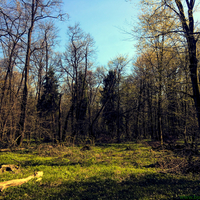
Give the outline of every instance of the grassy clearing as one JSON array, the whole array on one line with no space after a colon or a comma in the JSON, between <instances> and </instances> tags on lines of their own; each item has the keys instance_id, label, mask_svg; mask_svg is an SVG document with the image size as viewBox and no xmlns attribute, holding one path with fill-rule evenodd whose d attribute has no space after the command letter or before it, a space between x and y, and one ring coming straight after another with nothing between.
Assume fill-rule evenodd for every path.
<instances>
[{"instance_id":1,"label":"grassy clearing","mask_svg":"<svg viewBox=\"0 0 200 200\"><path fill-rule=\"evenodd\" d=\"M26 200L33 199L37 200L42 199L65 199L69 200L108 199L173 199L180 199L179 196L191 196L193 195L200 196L200 178L199 174L181 174L176 169L175 173L169 173L171 168L176 168L168 161L177 160L184 163L184 157L179 157L171 151L152 151L150 146L142 144L129 143L131 144L111 144L92 147L92 149L87 151L81 151L81 147L69 147L61 146L41 145L37 147L13 152L0 152L0 164L20 164L21 171L15 174L10 172L0 173L0 182L19 178L23 178L33 174L36 171L43 171L44 175L39 183L33 180L21 186L8 188L0 193L0 199L22 199ZM160 163L159 165L155 163Z\"/></svg>"}]
</instances>

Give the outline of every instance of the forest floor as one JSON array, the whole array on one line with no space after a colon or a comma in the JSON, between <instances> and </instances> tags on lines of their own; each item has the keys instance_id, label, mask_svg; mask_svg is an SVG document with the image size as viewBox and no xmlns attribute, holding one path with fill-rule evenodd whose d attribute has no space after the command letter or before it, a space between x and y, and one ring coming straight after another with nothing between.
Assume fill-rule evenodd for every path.
<instances>
[{"instance_id":1,"label":"forest floor","mask_svg":"<svg viewBox=\"0 0 200 200\"><path fill-rule=\"evenodd\" d=\"M61 199L72 200L90 200L103 199L107 200L118 199L124 200L133 199L143 200L148 199L200 199L200 171L199 166L200 160L199 156L194 156L192 162L199 165L195 168L193 165L193 173L187 163L188 156L186 151L179 147L166 149L158 148L155 144L145 141L138 143L112 144L101 144L94 146L82 148L83 147L67 147L63 145L57 145L43 144L30 148L26 148L9 152L0 152L0 165L7 164L14 164L19 166L19 170L15 172L11 171L7 171L0 173L0 182L16 179L26 178L37 171L43 171L42 180L38 181L32 179L28 182L20 186L10 187L0 192L0 199L6 199L16 200L20 199L27 200L32 199L39 200L48 199L57 200Z\"/></svg>"}]
</instances>

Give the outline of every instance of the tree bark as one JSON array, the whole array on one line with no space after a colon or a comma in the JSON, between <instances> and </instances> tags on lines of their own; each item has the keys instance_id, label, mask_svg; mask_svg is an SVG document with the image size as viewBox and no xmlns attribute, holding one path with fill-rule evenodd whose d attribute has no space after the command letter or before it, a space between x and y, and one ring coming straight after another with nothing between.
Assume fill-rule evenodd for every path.
<instances>
[{"instance_id":1,"label":"tree bark","mask_svg":"<svg viewBox=\"0 0 200 200\"><path fill-rule=\"evenodd\" d=\"M175 2L178 8L179 12L179 17L182 24L182 26L187 42L189 54L189 62L190 76L192 84L193 92L193 97L195 104L196 112L198 121L199 131L200 129L200 97L199 80L197 64L198 64L197 55L196 49L197 49L196 45L197 41L194 36L194 25L193 10L195 2L194 0L186 1L188 9L189 24L187 24L187 22L184 11L182 3L180 0L175 0Z\"/></svg>"},{"instance_id":2,"label":"tree bark","mask_svg":"<svg viewBox=\"0 0 200 200\"><path fill-rule=\"evenodd\" d=\"M35 6L35 0L32 0L32 14L31 23L30 27L28 31L28 39L26 56L25 65L25 76L23 93L21 105L21 111L20 120L17 129L16 138L17 145L21 145L23 141L24 137L25 126L26 114L26 110L28 94L28 88L29 72L30 64L31 48L31 44L32 34L34 26L34 19L37 7L36 9Z\"/></svg>"}]
</instances>

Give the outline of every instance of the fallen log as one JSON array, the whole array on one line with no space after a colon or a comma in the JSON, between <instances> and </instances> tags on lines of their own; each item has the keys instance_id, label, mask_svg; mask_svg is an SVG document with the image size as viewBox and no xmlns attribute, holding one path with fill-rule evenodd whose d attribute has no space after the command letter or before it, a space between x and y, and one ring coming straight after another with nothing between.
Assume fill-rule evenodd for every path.
<instances>
[{"instance_id":1,"label":"fallen log","mask_svg":"<svg viewBox=\"0 0 200 200\"><path fill-rule=\"evenodd\" d=\"M34 178L39 178L38 180L41 180L41 178L38 177L44 176L43 175L43 171L39 171L35 173L33 174L35 175L32 175L26 178L20 179L16 179L8 181L0 182L0 191L2 191L7 188L13 186L18 186L23 184Z\"/></svg>"},{"instance_id":2,"label":"fallen log","mask_svg":"<svg viewBox=\"0 0 200 200\"><path fill-rule=\"evenodd\" d=\"M6 152L19 151L25 150L25 148L11 148L13 149L9 148L5 148L7 149L0 149L0 152Z\"/></svg>"}]
</instances>

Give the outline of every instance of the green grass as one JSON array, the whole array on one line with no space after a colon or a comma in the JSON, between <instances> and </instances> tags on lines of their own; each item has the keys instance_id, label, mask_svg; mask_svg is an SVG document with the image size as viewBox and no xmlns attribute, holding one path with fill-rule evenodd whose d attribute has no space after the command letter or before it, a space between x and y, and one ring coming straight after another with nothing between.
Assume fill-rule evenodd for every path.
<instances>
[{"instance_id":1,"label":"green grass","mask_svg":"<svg viewBox=\"0 0 200 200\"><path fill-rule=\"evenodd\" d=\"M73 200L117 199L142 199L180 199L179 196L191 196L193 195L200 196L200 178L199 174L182 174L176 171L176 173L169 173L162 165L158 168L148 166L162 160L183 159L182 157L179 158L170 151L150 151L150 147L143 144L129 143L131 144L113 144L97 146L88 151L80 151L81 147L70 147L60 146L54 147L46 145L41 145L35 148L31 148L26 150L11 152L0 152L0 164L20 164L21 171L17 173L7 172L0 174L0 182L20 178L24 178L32 174L36 171L44 171L42 179L39 183L34 179L20 186L8 188L0 193L0 199L7 199L16 200L21 199L26 200L33 199L37 200L44 199L60 200L59 199Z\"/></svg>"}]
</instances>

